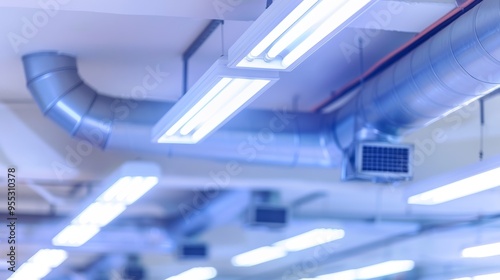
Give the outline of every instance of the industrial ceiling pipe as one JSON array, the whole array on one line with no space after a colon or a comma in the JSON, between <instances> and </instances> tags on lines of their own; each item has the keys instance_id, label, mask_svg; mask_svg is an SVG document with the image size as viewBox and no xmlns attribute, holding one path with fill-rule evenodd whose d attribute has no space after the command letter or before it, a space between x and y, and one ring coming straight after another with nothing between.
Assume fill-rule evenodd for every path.
<instances>
[{"instance_id":1,"label":"industrial ceiling pipe","mask_svg":"<svg viewBox=\"0 0 500 280\"><path fill-rule=\"evenodd\" d=\"M316 112L321 112L329 106L342 98L365 81L368 80L377 75L398 60L419 46L433 36L445 28L459 17L467 12L478 4L484 0L460 0L455 9L454 9L411 39L406 43L383 58L375 64L368 70L364 73L339 89L334 91L334 93L315 108L312 110Z\"/></svg>"},{"instance_id":2,"label":"industrial ceiling pipe","mask_svg":"<svg viewBox=\"0 0 500 280\"><path fill-rule=\"evenodd\" d=\"M352 143L354 135L346 132L364 129L387 135L400 135L425 126L495 90L500 87L500 0L484 0L427 41L379 74L359 86L357 95L335 113L335 130L340 146L347 147Z\"/></svg>"},{"instance_id":3,"label":"industrial ceiling pipe","mask_svg":"<svg viewBox=\"0 0 500 280\"><path fill-rule=\"evenodd\" d=\"M152 143L151 130L158 120L172 107L174 103L113 98L98 93L84 82L78 73L76 59L72 56L55 52L41 52L24 56L23 60L28 88L43 113L72 135L90 142L104 149L118 149L159 154L187 156L225 160L235 160L242 163L266 163L284 165L339 166L341 154L332 138L331 122L321 114L309 113L292 113L284 111L245 110L208 138L198 145L166 144Z\"/></svg>"}]
</instances>

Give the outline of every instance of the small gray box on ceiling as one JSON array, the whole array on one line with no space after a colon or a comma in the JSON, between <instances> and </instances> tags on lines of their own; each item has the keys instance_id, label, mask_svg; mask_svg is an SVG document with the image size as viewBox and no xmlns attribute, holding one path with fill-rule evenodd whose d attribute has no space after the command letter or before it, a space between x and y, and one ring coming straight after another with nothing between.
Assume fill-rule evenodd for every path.
<instances>
[{"instance_id":1,"label":"small gray box on ceiling","mask_svg":"<svg viewBox=\"0 0 500 280\"><path fill-rule=\"evenodd\" d=\"M367 180L381 183L399 181L406 181L411 180L413 175L412 160L414 147L410 144L398 144L382 142L358 142L352 151L345 155L342 171L342 180Z\"/></svg>"}]
</instances>

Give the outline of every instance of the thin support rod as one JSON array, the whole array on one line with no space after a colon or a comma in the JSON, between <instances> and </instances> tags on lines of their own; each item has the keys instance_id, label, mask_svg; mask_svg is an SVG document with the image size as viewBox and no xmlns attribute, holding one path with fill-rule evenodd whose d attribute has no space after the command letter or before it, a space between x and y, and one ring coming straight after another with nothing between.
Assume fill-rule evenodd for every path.
<instances>
[{"instance_id":1,"label":"thin support rod","mask_svg":"<svg viewBox=\"0 0 500 280\"><path fill-rule=\"evenodd\" d=\"M189 62L188 64L188 59L183 58L183 90L182 95L186 94L188 89L188 68Z\"/></svg>"},{"instance_id":2,"label":"thin support rod","mask_svg":"<svg viewBox=\"0 0 500 280\"><path fill-rule=\"evenodd\" d=\"M223 22L223 20L211 20L211 21L200 34L192 43L186 50L183 54L182 59L183 57L183 94L187 93L188 87L188 72L189 60L204 43L210 36Z\"/></svg>"},{"instance_id":3,"label":"thin support rod","mask_svg":"<svg viewBox=\"0 0 500 280\"><path fill-rule=\"evenodd\" d=\"M479 156L479 160L482 161L484 156L484 132L485 118L485 114L484 99L481 98L479 102L480 102L480 145Z\"/></svg>"},{"instance_id":4,"label":"thin support rod","mask_svg":"<svg viewBox=\"0 0 500 280\"><path fill-rule=\"evenodd\" d=\"M221 26L221 57L223 57L225 53L225 38L224 25L224 21L222 21Z\"/></svg>"}]
</instances>

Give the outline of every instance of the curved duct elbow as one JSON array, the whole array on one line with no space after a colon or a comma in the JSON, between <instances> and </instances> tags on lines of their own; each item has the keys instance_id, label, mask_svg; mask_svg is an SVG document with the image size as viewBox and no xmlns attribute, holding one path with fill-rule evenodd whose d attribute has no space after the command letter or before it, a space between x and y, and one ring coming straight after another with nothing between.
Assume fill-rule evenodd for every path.
<instances>
[{"instance_id":1,"label":"curved duct elbow","mask_svg":"<svg viewBox=\"0 0 500 280\"><path fill-rule=\"evenodd\" d=\"M107 148L113 125L120 118L117 114L117 109L120 104L127 104L127 100L100 95L83 81L79 75L75 58L70 56L51 52L28 55L23 57L24 68L28 87L38 105L44 114L53 120L72 135L85 139L102 148ZM141 103L142 107L156 106L156 110L149 112L148 117L161 117L160 113L165 113L172 105L168 103L156 104L146 101L133 101Z\"/></svg>"},{"instance_id":2,"label":"curved duct elbow","mask_svg":"<svg viewBox=\"0 0 500 280\"><path fill-rule=\"evenodd\" d=\"M485 0L459 18L446 28L382 72L364 84L357 95L343 108L336 112L336 133L342 146L348 146L356 135L345 131L353 131L357 123L367 129L390 135L397 135L423 127L499 88L500 82L500 0Z\"/></svg>"},{"instance_id":3,"label":"curved duct elbow","mask_svg":"<svg viewBox=\"0 0 500 280\"><path fill-rule=\"evenodd\" d=\"M99 104L97 93L83 82L77 73L76 62L74 58L66 56L57 56L53 53L46 53L33 56L27 56L23 57L28 87L43 113L56 122L63 128L73 135L79 135L81 130L95 122L93 115L96 110L91 110L95 104ZM93 144L104 147L108 137L104 137ZM110 131L110 126L99 125L103 131Z\"/></svg>"},{"instance_id":4,"label":"curved duct elbow","mask_svg":"<svg viewBox=\"0 0 500 280\"><path fill-rule=\"evenodd\" d=\"M53 52L44 52L24 56L23 60L28 87L43 113L71 134L106 149L117 149L160 154L198 157L214 159L230 159L251 163L264 163L288 165L339 166L341 159L341 153L334 143L331 133L331 123L324 115L304 113L291 113L283 111L245 110L208 138L198 145L166 144L152 143L151 130L158 120L172 107L173 103L120 99L99 94L85 83L79 76L75 58L70 56ZM118 107L131 104L127 114L118 111Z\"/></svg>"}]
</instances>

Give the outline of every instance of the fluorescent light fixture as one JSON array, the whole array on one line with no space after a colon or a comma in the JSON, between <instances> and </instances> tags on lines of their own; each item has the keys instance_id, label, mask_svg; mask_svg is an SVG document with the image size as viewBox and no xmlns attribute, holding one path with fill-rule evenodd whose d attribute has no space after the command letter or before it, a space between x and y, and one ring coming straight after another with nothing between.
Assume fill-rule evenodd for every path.
<instances>
[{"instance_id":1,"label":"fluorescent light fixture","mask_svg":"<svg viewBox=\"0 0 500 280\"><path fill-rule=\"evenodd\" d=\"M69 225L53 238L52 241L53 245L58 246L63 246L78 247L84 244L94 236L100 231L100 227L93 225Z\"/></svg>"},{"instance_id":2,"label":"fluorescent light fixture","mask_svg":"<svg viewBox=\"0 0 500 280\"><path fill-rule=\"evenodd\" d=\"M345 280L352 280L356 279L356 270L346 270L348 271L344 271L330 274L320 276L315 279L323 279L328 280L326 279Z\"/></svg>"},{"instance_id":3,"label":"fluorescent light fixture","mask_svg":"<svg viewBox=\"0 0 500 280\"><path fill-rule=\"evenodd\" d=\"M283 249L279 247L266 246L232 257L232 263L234 266L245 267L253 266L270 261L281 258L287 255L287 252Z\"/></svg>"},{"instance_id":4,"label":"fluorescent light fixture","mask_svg":"<svg viewBox=\"0 0 500 280\"><path fill-rule=\"evenodd\" d=\"M67 252L63 250L55 249L43 249L41 250L40 250L28 260L28 262L33 263L51 268L53 268L57 267L64 262L67 258Z\"/></svg>"},{"instance_id":5,"label":"fluorescent light fixture","mask_svg":"<svg viewBox=\"0 0 500 280\"><path fill-rule=\"evenodd\" d=\"M215 278L217 275L217 271L215 268L211 267L196 267L198 268L193 268L182 273L178 275L170 277L164 280L206 280Z\"/></svg>"},{"instance_id":6,"label":"fluorescent light fixture","mask_svg":"<svg viewBox=\"0 0 500 280\"><path fill-rule=\"evenodd\" d=\"M41 249L34 255L25 263L20 266L7 280L38 280L43 278L49 274L53 268L58 266L67 259L67 252L63 250L53 249Z\"/></svg>"},{"instance_id":7,"label":"fluorescent light fixture","mask_svg":"<svg viewBox=\"0 0 500 280\"><path fill-rule=\"evenodd\" d=\"M125 164L107 178L101 183L100 190L97 195L91 198L87 207L82 210L67 226L52 239L53 246L66 246L77 247L83 245L100 231L100 229L108 224L125 210L127 206L133 203L147 192L158 183L158 178L160 174L160 169L158 165L146 162L130 162Z\"/></svg>"},{"instance_id":8,"label":"fluorescent light fixture","mask_svg":"<svg viewBox=\"0 0 500 280\"><path fill-rule=\"evenodd\" d=\"M252 68L285 70L290 71L354 20L363 11L374 4L378 0L358 0L354 1L344 0L284 0L274 2L251 26L229 50L229 66L239 68Z\"/></svg>"},{"instance_id":9,"label":"fluorescent light fixture","mask_svg":"<svg viewBox=\"0 0 500 280\"><path fill-rule=\"evenodd\" d=\"M160 143L194 144L200 141L225 123L268 88L278 80L278 73L269 71L256 71L227 68L225 59L219 59L166 114L154 127L152 133L153 141Z\"/></svg>"},{"instance_id":10,"label":"fluorescent light fixture","mask_svg":"<svg viewBox=\"0 0 500 280\"><path fill-rule=\"evenodd\" d=\"M414 268L414 262L410 260L396 260L392 261L389 261L369 266L357 269L356 272L356 279L371 279L399 273L409 271Z\"/></svg>"},{"instance_id":11,"label":"fluorescent light fixture","mask_svg":"<svg viewBox=\"0 0 500 280\"><path fill-rule=\"evenodd\" d=\"M371 279L378 278L386 276L403 272L410 271L414 268L414 262L410 260L394 260L381 263L360 268L343 271L319 276L313 279L327 280L331 279L340 280L352 280Z\"/></svg>"},{"instance_id":12,"label":"fluorescent light fixture","mask_svg":"<svg viewBox=\"0 0 500 280\"><path fill-rule=\"evenodd\" d=\"M500 183L500 168L492 170L469 177L443 186L411 197L408 199L408 203L411 204L432 205L439 204L460 198L497 187Z\"/></svg>"},{"instance_id":13,"label":"fluorescent light fixture","mask_svg":"<svg viewBox=\"0 0 500 280\"><path fill-rule=\"evenodd\" d=\"M322 228L316 229L310 231L282 241L272 244L275 246L280 247L287 251L298 251L313 247L340 239L342 239L345 235L344 230L338 229L333 229Z\"/></svg>"},{"instance_id":14,"label":"fluorescent light fixture","mask_svg":"<svg viewBox=\"0 0 500 280\"><path fill-rule=\"evenodd\" d=\"M466 277L450 279L451 280L496 280L500 279L500 273L493 273L495 274L490 274L480 275L472 277Z\"/></svg>"},{"instance_id":15,"label":"fluorescent light fixture","mask_svg":"<svg viewBox=\"0 0 500 280\"><path fill-rule=\"evenodd\" d=\"M500 273L495 273L493 274L481 275L473 277L473 280L496 280L500 279Z\"/></svg>"},{"instance_id":16,"label":"fluorescent light fixture","mask_svg":"<svg viewBox=\"0 0 500 280\"><path fill-rule=\"evenodd\" d=\"M147 192L158 183L158 178L155 176L145 176L147 177L139 176L126 176L121 178L117 181L96 200L104 202L120 204L129 205L133 203Z\"/></svg>"},{"instance_id":17,"label":"fluorescent light fixture","mask_svg":"<svg viewBox=\"0 0 500 280\"><path fill-rule=\"evenodd\" d=\"M478 246L467 248L462 251L462 257L467 258L482 258L495 256L499 256L500 254L500 243L492 243L494 244L489 244Z\"/></svg>"},{"instance_id":18,"label":"fluorescent light fixture","mask_svg":"<svg viewBox=\"0 0 500 280\"><path fill-rule=\"evenodd\" d=\"M18 274L14 277L18 277L20 279L40 279L46 276L51 272L51 268L46 266L38 265L40 264L31 263L27 262L29 263L25 263L17 270ZM22 278L25 277L27 278Z\"/></svg>"},{"instance_id":19,"label":"fluorescent light fixture","mask_svg":"<svg viewBox=\"0 0 500 280\"><path fill-rule=\"evenodd\" d=\"M96 202L95 202L88 207L79 215L74 219L72 223L76 224L85 225L95 225L101 227L106 225L120 214L126 209L126 206L122 204Z\"/></svg>"},{"instance_id":20,"label":"fluorescent light fixture","mask_svg":"<svg viewBox=\"0 0 500 280\"><path fill-rule=\"evenodd\" d=\"M342 229L335 229L319 228L275 243L271 246L262 247L233 257L231 262L235 266L252 266L278 259L286 256L288 252L293 252L302 250L313 247L340 239L344 237L345 233Z\"/></svg>"},{"instance_id":21,"label":"fluorescent light fixture","mask_svg":"<svg viewBox=\"0 0 500 280\"><path fill-rule=\"evenodd\" d=\"M462 169L433 178L422 182L409 190L415 189L419 192L408 198L408 204L425 205L434 205L443 203L471 195L500 186L500 157L495 157L466 167Z\"/></svg>"}]
</instances>

